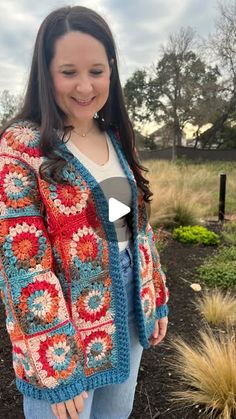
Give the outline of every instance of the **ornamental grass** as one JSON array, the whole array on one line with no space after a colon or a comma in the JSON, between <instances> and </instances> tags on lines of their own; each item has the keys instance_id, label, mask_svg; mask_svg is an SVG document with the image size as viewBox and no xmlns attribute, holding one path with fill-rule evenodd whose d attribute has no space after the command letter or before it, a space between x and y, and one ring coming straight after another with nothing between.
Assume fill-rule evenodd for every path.
<instances>
[{"instance_id":1,"label":"ornamental grass","mask_svg":"<svg viewBox=\"0 0 236 419\"><path fill-rule=\"evenodd\" d=\"M210 328L206 326L205 331L200 331L196 344L192 345L186 343L181 337L177 336L173 339L171 344L175 351L174 358L168 364L178 378L180 390L171 391L171 401L173 404L180 403L186 406L201 406L203 410L203 414L199 416L205 419L232 419L236 417L236 343L235 334L232 329L228 329L226 334L214 335Z\"/></svg>"},{"instance_id":2,"label":"ornamental grass","mask_svg":"<svg viewBox=\"0 0 236 419\"><path fill-rule=\"evenodd\" d=\"M216 288L212 290L206 289L203 294L204 295L196 297L194 304L196 308L210 325L217 326L232 326L236 325L236 296L232 296L230 292L224 293L219 289Z\"/></svg>"},{"instance_id":3,"label":"ornamental grass","mask_svg":"<svg viewBox=\"0 0 236 419\"><path fill-rule=\"evenodd\" d=\"M152 203L151 218L151 225L158 225L162 224L166 226L191 225L197 224L202 220L209 217L217 216L218 212L219 190L219 173L224 171L227 175L226 210L226 215L232 214L236 213L236 184L235 180L236 176L236 168L235 163L225 162L216 162L194 163L180 161L176 163L158 160L146 160L141 163L149 169L149 173L146 175L150 181L151 190L154 194Z\"/></svg>"}]
</instances>

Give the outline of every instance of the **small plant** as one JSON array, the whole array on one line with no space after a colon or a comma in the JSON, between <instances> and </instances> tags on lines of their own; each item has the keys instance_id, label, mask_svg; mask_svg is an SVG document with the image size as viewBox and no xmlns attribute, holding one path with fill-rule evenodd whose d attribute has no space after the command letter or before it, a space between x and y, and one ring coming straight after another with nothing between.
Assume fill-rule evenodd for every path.
<instances>
[{"instance_id":1,"label":"small plant","mask_svg":"<svg viewBox=\"0 0 236 419\"><path fill-rule=\"evenodd\" d=\"M173 224L176 226L183 226L194 225L197 221L197 217L194 208L192 208L188 205L177 201L173 207L174 216L173 217Z\"/></svg>"},{"instance_id":2,"label":"small plant","mask_svg":"<svg viewBox=\"0 0 236 419\"><path fill-rule=\"evenodd\" d=\"M155 243L157 250L160 253L164 250L168 242L169 236L170 235L171 237L171 234L164 230L163 229L162 225L161 227L155 227L153 228Z\"/></svg>"},{"instance_id":3,"label":"small plant","mask_svg":"<svg viewBox=\"0 0 236 419\"><path fill-rule=\"evenodd\" d=\"M236 325L236 299L229 294L230 293L224 294L218 288L211 290L205 290L204 294L200 297L197 297L194 303L197 309L204 317L208 323L215 326L222 325Z\"/></svg>"},{"instance_id":4,"label":"small plant","mask_svg":"<svg viewBox=\"0 0 236 419\"><path fill-rule=\"evenodd\" d=\"M226 243L230 244L231 245L235 245L236 247L236 221L232 222L230 222L224 225L223 232L222 230L222 235Z\"/></svg>"},{"instance_id":5,"label":"small plant","mask_svg":"<svg viewBox=\"0 0 236 419\"><path fill-rule=\"evenodd\" d=\"M235 246L231 246L229 247L221 247L218 251L213 257L213 258L216 262L218 261L227 262L236 261L236 248Z\"/></svg>"},{"instance_id":6,"label":"small plant","mask_svg":"<svg viewBox=\"0 0 236 419\"><path fill-rule=\"evenodd\" d=\"M220 249L215 255L211 257L206 259L204 263L199 267L197 271L198 275L198 279L202 281L210 287L218 287L224 289L231 288L236 288L236 249L235 245L230 247L225 247Z\"/></svg>"},{"instance_id":7,"label":"small plant","mask_svg":"<svg viewBox=\"0 0 236 419\"><path fill-rule=\"evenodd\" d=\"M220 240L219 236L215 233L210 231L206 228L201 226L195 225L197 226L182 226L175 229L174 228L173 234L173 238L181 242L182 243L199 244L210 245L218 245L220 244Z\"/></svg>"},{"instance_id":8,"label":"small plant","mask_svg":"<svg viewBox=\"0 0 236 419\"><path fill-rule=\"evenodd\" d=\"M171 361L166 361L178 379L178 383L182 386L180 390L171 392L174 398L169 400L174 404L182 403L187 406L201 405L205 406L205 410L203 414L204 419L209 418L230 419L235 417L236 411L236 344L235 333L229 331L225 334L220 334L219 337L215 337L209 327L204 331L200 331L197 344L193 346L187 343L179 336L175 337L170 344L177 351Z\"/></svg>"}]
</instances>

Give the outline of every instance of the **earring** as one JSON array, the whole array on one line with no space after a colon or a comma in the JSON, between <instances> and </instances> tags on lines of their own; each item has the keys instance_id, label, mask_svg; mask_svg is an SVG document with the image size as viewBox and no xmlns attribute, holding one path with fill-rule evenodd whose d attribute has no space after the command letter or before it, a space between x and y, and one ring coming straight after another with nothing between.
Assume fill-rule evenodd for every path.
<instances>
[{"instance_id":1,"label":"earring","mask_svg":"<svg viewBox=\"0 0 236 419\"><path fill-rule=\"evenodd\" d=\"M95 113L93 118L95 119L99 119L99 114L97 112Z\"/></svg>"}]
</instances>

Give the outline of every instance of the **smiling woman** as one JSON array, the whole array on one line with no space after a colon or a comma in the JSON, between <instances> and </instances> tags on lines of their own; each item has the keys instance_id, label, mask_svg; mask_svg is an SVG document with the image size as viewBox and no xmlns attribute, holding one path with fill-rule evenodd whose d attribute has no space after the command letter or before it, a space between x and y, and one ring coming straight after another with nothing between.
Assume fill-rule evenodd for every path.
<instances>
[{"instance_id":1,"label":"smiling woman","mask_svg":"<svg viewBox=\"0 0 236 419\"><path fill-rule=\"evenodd\" d=\"M43 22L37 36L27 91L21 111L2 131L0 145L0 290L6 309L6 326L12 343L14 368L17 388L23 394L25 419L77 418L82 419L127 419L132 410L138 372L143 349L161 343L167 331L169 293L146 210L152 194L136 154L134 132L125 107L118 71L114 40L107 23L95 12L84 7L77 6L58 9L49 14ZM123 204L130 208L129 212L112 223L109 219L107 189L112 190L112 197L119 200L122 195Z\"/></svg>"},{"instance_id":2,"label":"smiling woman","mask_svg":"<svg viewBox=\"0 0 236 419\"><path fill-rule=\"evenodd\" d=\"M74 132L78 135L78 132L87 133L95 126L93 119L94 114L100 110L106 103L109 95L110 77L112 69L111 68L113 60L109 63L104 46L95 38L85 33L74 31L66 34L55 42L55 53L50 66L56 101L61 110L67 115L65 122L67 124L71 124L75 127Z\"/></svg>"}]
</instances>

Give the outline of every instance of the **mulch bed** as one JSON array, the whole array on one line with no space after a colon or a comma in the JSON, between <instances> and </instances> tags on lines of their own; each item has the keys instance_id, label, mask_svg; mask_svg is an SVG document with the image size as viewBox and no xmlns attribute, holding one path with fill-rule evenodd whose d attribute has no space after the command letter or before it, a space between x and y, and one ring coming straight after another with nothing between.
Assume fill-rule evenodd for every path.
<instances>
[{"instance_id":1,"label":"mulch bed","mask_svg":"<svg viewBox=\"0 0 236 419\"><path fill-rule=\"evenodd\" d=\"M204 259L212 254L217 248L213 247L185 245L170 239L167 246L161 254L161 263L167 271L167 281L170 292L168 324L168 329L167 338L158 345L143 352L141 367L139 373L133 412L130 419L196 419L200 417L202 412L201 405L194 408L184 408L180 405L173 405L170 399L170 392L174 390L180 390L179 379L173 375L173 371L168 367L167 362L173 359L173 350L166 341L172 342L176 335L180 336L188 343L195 341L197 336L198 331L203 325L202 319L193 304L195 298L200 295L189 286L192 283L198 282L195 276L197 267L201 265Z\"/></svg>"},{"instance_id":2,"label":"mulch bed","mask_svg":"<svg viewBox=\"0 0 236 419\"><path fill-rule=\"evenodd\" d=\"M166 340L171 340L176 335L180 335L188 342L193 342L203 322L192 303L199 293L194 291L189 285L193 282L197 282L194 276L196 268L202 263L203 259L214 252L215 248L211 247L184 245L174 241L170 238L161 255L161 263L167 271L168 284L171 296L169 303L170 312L167 339L157 346L144 351L140 368L133 412L129 419L154 419L158 418L173 419L195 419L201 416L201 406L183 409L180 405L174 407L169 399L171 390L180 389L178 379L173 376L165 362L173 357L173 350L167 345ZM23 419L22 404L22 396L15 388L11 354L11 345L5 329L5 316L3 306L1 302L0 307L0 337L1 341L0 350L0 417L6 419Z\"/></svg>"}]
</instances>

